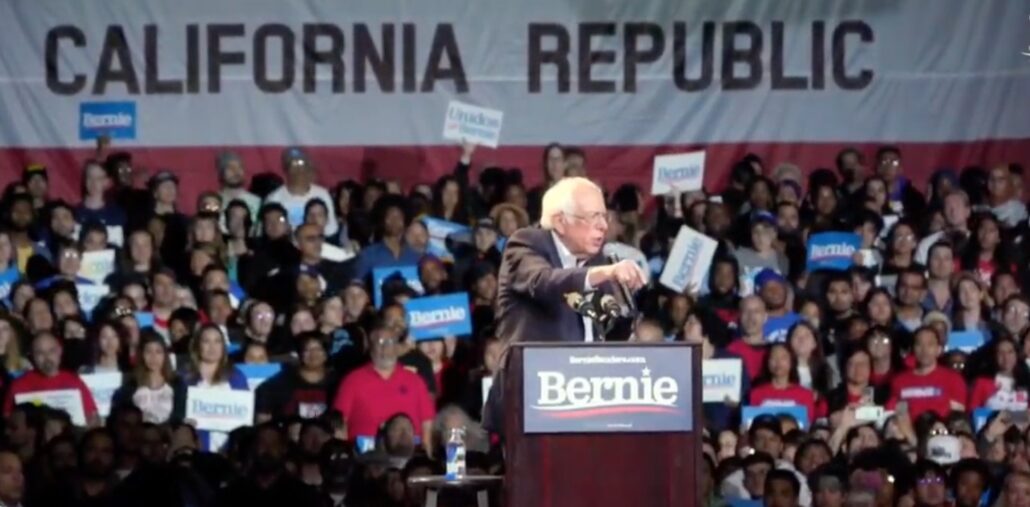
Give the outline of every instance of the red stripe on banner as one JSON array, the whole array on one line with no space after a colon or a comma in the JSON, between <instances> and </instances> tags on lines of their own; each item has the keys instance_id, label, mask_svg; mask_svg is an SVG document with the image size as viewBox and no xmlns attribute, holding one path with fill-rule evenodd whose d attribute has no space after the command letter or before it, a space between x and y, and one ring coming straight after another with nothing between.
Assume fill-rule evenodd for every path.
<instances>
[{"instance_id":1,"label":"red stripe on banner","mask_svg":"<svg viewBox=\"0 0 1030 507\"><path fill-rule=\"evenodd\" d=\"M663 407L645 406L621 406L619 407L610 407L590 409L582 409L566 412L542 412L543 416L559 419L576 419L607 415L620 414L647 413L675 414L680 412L675 409Z\"/></svg>"},{"instance_id":2,"label":"red stripe on banner","mask_svg":"<svg viewBox=\"0 0 1030 507\"><path fill-rule=\"evenodd\" d=\"M833 168L836 154L844 147L853 146L865 154L867 167L871 167L874 154L880 143L725 143L705 145L610 145L586 147L588 175L611 189L624 182L638 183L647 192L650 188L653 155L706 149L706 183L709 188L721 188L733 163L749 152L763 158L768 174L778 164L788 162L796 164L806 172L822 167ZM329 187L342 180L369 177L400 181L406 187L419 183L429 183L451 171L460 154L458 146L331 147L306 147L318 170L319 183ZM921 187L934 170L941 168L959 169L969 165L989 166L1001 163L1030 163L1030 138L938 143L896 143L902 151L904 173ZM113 149L133 153L136 167L147 175L164 168L174 170L181 178L180 202L185 212L193 212L196 198L201 191L218 188L214 160L220 147L138 147L116 144ZM30 163L42 163L48 166L54 196L74 202L79 200L81 163L93 155L92 149L36 148L2 148L0 152L0 182L11 182L20 177L21 168ZM542 180L542 146L507 146L497 149L479 148L474 157L474 169L492 166L521 168L528 188ZM255 147L230 147L241 156L249 175L267 171L280 172L281 145Z\"/></svg>"}]
</instances>

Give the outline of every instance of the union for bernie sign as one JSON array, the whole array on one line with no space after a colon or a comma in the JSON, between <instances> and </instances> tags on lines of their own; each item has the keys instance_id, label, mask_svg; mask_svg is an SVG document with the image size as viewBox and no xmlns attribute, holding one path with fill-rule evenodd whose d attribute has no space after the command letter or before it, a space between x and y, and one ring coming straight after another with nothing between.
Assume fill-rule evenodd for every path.
<instances>
[{"instance_id":1,"label":"union for bernie sign","mask_svg":"<svg viewBox=\"0 0 1030 507\"><path fill-rule=\"evenodd\" d=\"M705 150L685 153L655 156L653 164L652 195L659 195L697 190L702 189L705 165Z\"/></svg>"},{"instance_id":2,"label":"union for bernie sign","mask_svg":"<svg viewBox=\"0 0 1030 507\"><path fill-rule=\"evenodd\" d=\"M524 428L527 433L630 432L684 432L693 430L692 350L687 347L625 347L605 348L569 346L525 349L523 394Z\"/></svg>"},{"instance_id":3,"label":"union for bernie sign","mask_svg":"<svg viewBox=\"0 0 1030 507\"><path fill-rule=\"evenodd\" d=\"M503 118L503 111L469 105L456 101L450 101L445 116L443 138L461 142L468 142L493 148L498 147Z\"/></svg>"},{"instance_id":4,"label":"union for bernie sign","mask_svg":"<svg viewBox=\"0 0 1030 507\"><path fill-rule=\"evenodd\" d=\"M811 235L808 241L806 269L810 272L821 269L838 270L846 270L853 265L853 255L861 246L861 238L857 233L827 232Z\"/></svg>"},{"instance_id":5,"label":"union for bernie sign","mask_svg":"<svg viewBox=\"0 0 1030 507\"><path fill-rule=\"evenodd\" d=\"M468 293L462 292L447 295L412 298L405 303L409 332L416 341L453 336L468 335L472 333Z\"/></svg>"}]
</instances>

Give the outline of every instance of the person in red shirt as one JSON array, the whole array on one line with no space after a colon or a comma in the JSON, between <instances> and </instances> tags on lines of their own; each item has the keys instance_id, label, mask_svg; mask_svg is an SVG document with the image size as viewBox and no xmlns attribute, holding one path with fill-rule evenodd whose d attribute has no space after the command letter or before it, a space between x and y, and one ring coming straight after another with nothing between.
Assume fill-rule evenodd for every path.
<instances>
[{"instance_id":1,"label":"person in red shirt","mask_svg":"<svg viewBox=\"0 0 1030 507\"><path fill-rule=\"evenodd\" d=\"M931 411L944 418L953 410L964 411L967 400L967 389L964 379L955 371L939 365L938 362L943 350L942 339L933 327L923 326L915 331L913 341L913 354L916 360L915 368L897 375L892 382L890 398L886 407L890 410L897 410L897 405L902 402L907 403L907 411L913 421L926 412Z\"/></svg>"},{"instance_id":2,"label":"person in red shirt","mask_svg":"<svg viewBox=\"0 0 1030 507\"><path fill-rule=\"evenodd\" d=\"M343 381L333 403L333 408L340 411L343 416L346 436L353 441L358 437L375 437L380 426L392 416L399 413L405 414L421 429L422 443L427 453L432 453L432 423L435 416L434 402L424 381L416 374L397 366L397 331L381 320L374 325L369 335L369 343L371 362L350 373Z\"/></svg>"},{"instance_id":3,"label":"person in red shirt","mask_svg":"<svg viewBox=\"0 0 1030 507\"><path fill-rule=\"evenodd\" d=\"M974 382L967 406L972 410L984 407L1000 410L1020 411L1028 408L1028 392L1030 392L1030 369L1019 357L1017 344L1010 336L1001 336L992 341L989 346L990 354L994 361L992 367L986 369L985 375L978 377Z\"/></svg>"},{"instance_id":4,"label":"person in red shirt","mask_svg":"<svg viewBox=\"0 0 1030 507\"><path fill-rule=\"evenodd\" d=\"M739 321L740 337L731 342L727 347L727 351L741 357L746 371L750 380L754 380L762 369L762 365L765 359L766 351L766 344L764 340L764 326L767 319L767 313L765 304L758 296L749 296L741 300Z\"/></svg>"},{"instance_id":5,"label":"person in red shirt","mask_svg":"<svg viewBox=\"0 0 1030 507\"><path fill-rule=\"evenodd\" d=\"M89 389L77 374L59 369L63 352L61 344L55 336L48 332L40 332L33 338L31 351L34 368L12 382L4 403L4 416L10 415L19 395L46 391L69 390L78 390L83 411L87 425L98 427L100 420L95 401Z\"/></svg>"},{"instance_id":6,"label":"person in red shirt","mask_svg":"<svg viewBox=\"0 0 1030 507\"><path fill-rule=\"evenodd\" d=\"M869 354L871 361L870 383L879 388L887 388L896 373L901 370L902 358L892 339L890 329L880 326L873 326L866 333L863 338L865 349Z\"/></svg>"},{"instance_id":7,"label":"person in red shirt","mask_svg":"<svg viewBox=\"0 0 1030 507\"><path fill-rule=\"evenodd\" d=\"M784 343L776 343L769 347L761 373L755 381L755 386L750 393L750 401L752 405L760 406L765 405L795 405L805 407L809 422L823 415L817 412L815 396L811 390L800 385L796 359L788 345Z\"/></svg>"}]
</instances>

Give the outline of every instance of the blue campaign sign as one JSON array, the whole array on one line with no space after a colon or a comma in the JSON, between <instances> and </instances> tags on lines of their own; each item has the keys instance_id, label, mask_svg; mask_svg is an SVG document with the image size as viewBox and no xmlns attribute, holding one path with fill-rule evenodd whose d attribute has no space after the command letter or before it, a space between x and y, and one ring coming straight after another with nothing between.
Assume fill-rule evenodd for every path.
<instances>
[{"instance_id":1,"label":"blue campaign sign","mask_svg":"<svg viewBox=\"0 0 1030 507\"><path fill-rule=\"evenodd\" d=\"M808 241L806 269L810 272L820 269L845 270L852 266L854 253L861 247L861 239L859 235L853 233L828 232L811 235Z\"/></svg>"},{"instance_id":2,"label":"blue campaign sign","mask_svg":"<svg viewBox=\"0 0 1030 507\"><path fill-rule=\"evenodd\" d=\"M569 346L524 349L524 371L523 404L524 428L527 433L634 432L685 432L694 430L692 358L692 350L687 347L650 347L628 346L599 348L595 347Z\"/></svg>"},{"instance_id":3,"label":"blue campaign sign","mask_svg":"<svg viewBox=\"0 0 1030 507\"><path fill-rule=\"evenodd\" d=\"M21 274L15 265L0 273L0 302L7 299L14 284L21 278Z\"/></svg>"},{"instance_id":4,"label":"blue campaign sign","mask_svg":"<svg viewBox=\"0 0 1030 507\"><path fill-rule=\"evenodd\" d=\"M373 268L373 298L376 309L380 308L382 304L382 286L385 280L396 273L400 274L411 288L420 294L424 291L420 279L417 266L401 266L378 268Z\"/></svg>"},{"instance_id":5,"label":"blue campaign sign","mask_svg":"<svg viewBox=\"0 0 1030 507\"><path fill-rule=\"evenodd\" d=\"M249 388L254 389L266 380L279 373L282 367L281 363L268 363L264 364L240 364L235 367L246 377Z\"/></svg>"},{"instance_id":6,"label":"blue campaign sign","mask_svg":"<svg viewBox=\"0 0 1030 507\"><path fill-rule=\"evenodd\" d=\"M972 414L973 414L974 431L978 434L987 423L988 419L997 411L988 407L984 407L974 409Z\"/></svg>"},{"instance_id":7,"label":"blue campaign sign","mask_svg":"<svg viewBox=\"0 0 1030 507\"><path fill-rule=\"evenodd\" d=\"M430 217L422 217L422 220L426 227L430 238L430 245L432 250L439 252L446 252L447 256L454 254L446 248L446 241L450 236L454 241L463 242L471 242L471 228L466 225Z\"/></svg>"},{"instance_id":8,"label":"blue campaign sign","mask_svg":"<svg viewBox=\"0 0 1030 507\"><path fill-rule=\"evenodd\" d=\"M94 140L103 135L107 135L113 139L134 140L137 135L137 114L135 102L84 102L80 104L79 125L79 140Z\"/></svg>"},{"instance_id":9,"label":"blue campaign sign","mask_svg":"<svg viewBox=\"0 0 1030 507\"><path fill-rule=\"evenodd\" d=\"M469 307L468 293L462 292L447 295L412 298L405 305L408 327L411 335L416 341L451 336L471 335L471 313Z\"/></svg>"},{"instance_id":10,"label":"blue campaign sign","mask_svg":"<svg viewBox=\"0 0 1030 507\"><path fill-rule=\"evenodd\" d=\"M140 329L152 328L154 326L155 322L154 314L151 312L135 312L134 316Z\"/></svg>"},{"instance_id":11,"label":"blue campaign sign","mask_svg":"<svg viewBox=\"0 0 1030 507\"><path fill-rule=\"evenodd\" d=\"M982 332L977 330L969 331L953 331L949 334L946 349L948 351L959 350L968 354L974 351L984 344L985 338Z\"/></svg>"},{"instance_id":12,"label":"blue campaign sign","mask_svg":"<svg viewBox=\"0 0 1030 507\"><path fill-rule=\"evenodd\" d=\"M793 312L789 312L782 316L769 317L763 327L763 333L766 343L770 343L785 342L787 338L790 328L800 320L800 316Z\"/></svg>"},{"instance_id":13,"label":"blue campaign sign","mask_svg":"<svg viewBox=\"0 0 1030 507\"><path fill-rule=\"evenodd\" d=\"M798 405L765 405L761 406L744 406L741 413L743 426L749 427L753 420L758 417L764 415L772 415L776 416L783 415L788 415L794 418L802 430L807 430L809 423L806 407Z\"/></svg>"}]
</instances>

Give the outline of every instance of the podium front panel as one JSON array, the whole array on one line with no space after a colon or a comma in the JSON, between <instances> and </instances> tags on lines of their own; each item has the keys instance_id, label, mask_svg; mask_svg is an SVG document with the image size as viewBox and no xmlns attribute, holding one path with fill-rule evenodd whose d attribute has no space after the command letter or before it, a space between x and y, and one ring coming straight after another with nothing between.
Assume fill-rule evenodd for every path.
<instances>
[{"instance_id":1,"label":"podium front panel","mask_svg":"<svg viewBox=\"0 0 1030 507\"><path fill-rule=\"evenodd\" d=\"M505 506L512 507L624 507L628 505L654 507L691 507L700 505L701 439L701 405L700 354L696 347L682 343L660 344L622 343L522 343L512 345L504 375L505 444L506 456Z\"/></svg>"}]
</instances>

